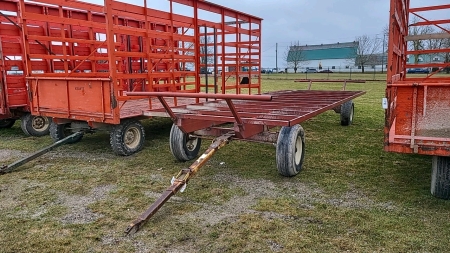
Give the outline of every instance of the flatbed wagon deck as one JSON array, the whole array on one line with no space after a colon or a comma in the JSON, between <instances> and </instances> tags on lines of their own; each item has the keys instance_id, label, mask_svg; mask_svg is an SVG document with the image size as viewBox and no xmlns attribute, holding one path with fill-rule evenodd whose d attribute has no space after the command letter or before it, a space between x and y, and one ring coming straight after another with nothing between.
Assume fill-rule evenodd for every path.
<instances>
[{"instance_id":1,"label":"flatbed wagon deck","mask_svg":"<svg viewBox=\"0 0 450 253\"><path fill-rule=\"evenodd\" d=\"M364 91L283 90L257 95L221 94L213 94L201 93L191 94L171 92L131 92L126 95L133 96L140 96L157 97L163 107L144 111L143 116L160 117L170 117L174 122L170 134L170 149L175 158L180 161L186 161L196 158L200 149L202 136L215 136L214 141L209 147L189 168L183 169L172 180L170 187L139 217L129 225L125 231L126 234L132 234L139 230L147 220L153 216L169 198L179 191L183 190L190 178L211 158L214 153L233 139L247 140L270 143L276 143L276 159L278 172L284 176L294 176L301 171L304 159L305 149L305 133L300 123L328 110L334 110L341 113L341 125L350 125L353 119L354 108L353 99L364 94ZM193 104L180 105L172 107L167 99L189 98L207 99L209 100ZM270 128L282 127L273 133Z\"/></svg>"},{"instance_id":2,"label":"flatbed wagon deck","mask_svg":"<svg viewBox=\"0 0 450 253\"><path fill-rule=\"evenodd\" d=\"M241 118L244 123L271 126L293 126L313 117L325 111L338 107L342 104L364 94L366 92L358 91L331 91L309 90L284 90L265 93L262 95L269 95L273 98L269 101L245 100L233 99L234 110ZM226 100L222 99L217 99L194 104L187 104L178 106L171 108L172 112L179 118L184 119L195 119L209 121L211 120L226 123L235 121L233 112L228 105ZM171 117L164 107L148 110L143 112L143 115L148 116ZM155 95L160 96L165 95L160 93ZM137 93L142 95L147 93ZM177 96L180 94L171 94Z\"/></svg>"}]
</instances>

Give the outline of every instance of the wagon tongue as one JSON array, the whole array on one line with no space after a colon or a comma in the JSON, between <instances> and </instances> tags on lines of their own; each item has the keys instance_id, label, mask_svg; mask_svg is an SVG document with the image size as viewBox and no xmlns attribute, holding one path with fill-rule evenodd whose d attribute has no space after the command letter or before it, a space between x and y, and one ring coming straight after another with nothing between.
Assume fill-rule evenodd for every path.
<instances>
[{"instance_id":1,"label":"wagon tongue","mask_svg":"<svg viewBox=\"0 0 450 253\"><path fill-rule=\"evenodd\" d=\"M131 235L135 233L143 226L145 222L153 216L173 195L180 191L183 192L189 179L196 174L199 169L212 157L215 152L230 142L231 139L234 135L234 133L228 133L215 139L209 147L189 168L183 169L179 172L177 176L172 179L172 183L160 197L139 217L128 226L124 232L127 235Z\"/></svg>"},{"instance_id":2,"label":"wagon tongue","mask_svg":"<svg viewBox=\"0 0 450 253\"><path fill-rule=\"evenodd\" d=\"M48 146L32 154L13 163L9 165L6 165L0 166L0 175L5 174L10 172L16 168L37 158L51 151L56 148L73 140L84 134L83 130L72 134Z\"/></svg>"},{"instance_id":3,"label":"wagon tongue","mask_svg":"<svg viewBox=\"0 0 450 253\"><path fill-rule=\"evenodd\" d=\"M0 167L0 174L1 174L5 173L2 171L5 171L8 167L8 165L3 165L1 166Z\"/></svg>"}]
</instances>

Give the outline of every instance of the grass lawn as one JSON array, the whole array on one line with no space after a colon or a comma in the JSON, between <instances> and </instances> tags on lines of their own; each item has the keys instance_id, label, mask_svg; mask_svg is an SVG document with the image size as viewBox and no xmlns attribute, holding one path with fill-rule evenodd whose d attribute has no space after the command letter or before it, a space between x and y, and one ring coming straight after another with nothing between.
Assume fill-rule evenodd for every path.
<instances>
[{"instance_id":1,"label":"grass lawn","mask_svg":"<svg viewBox=\"0 0 450 253\"><path fill-rule=\"evenodd\" d=\"M306 135L306 155L303 171L291 179L278 175L275 162L275 149L273 145L235 141L220 150L189 183L186 191L175 196L134 236L124 236L123 232L130 222L136 218L169 186L171 177L191 163L178 163L171 155L168 144L171 121L165 118L157 118L143 121L147 137L143 151L129 157L114 156L109 145L109 134L104 132L86 135L81 142L61 147L23 166L11 173L0 176L0 252L448 252L450 245L450 202L433 198L430 193L431 157L383 152L384 111L381 107L381 100L384 95L385 81L373 81L364 83L348 83L346 89L367 91L365 95L355 99L355 119L350 127L340 127L339 115L330 110L303 123ZM10 129L0 129L0 164L6 164L52 143L49 136L40 138L24 136L18 122ZM295 83L292 79L304 78L304 74L275 74L263 76L263 91L290 89L305 89L309 83ZM313 89L341 89L342 83L313 83ZM372 79L372 74L354 74L351 79ZM308 74L308 78L323 78L323 74ZM202 148L203 152L210 142L205 140ZM374 79L385 78L381 74ZM331 78L346 78L338 75Z\"/></svg>"}]
</instances>

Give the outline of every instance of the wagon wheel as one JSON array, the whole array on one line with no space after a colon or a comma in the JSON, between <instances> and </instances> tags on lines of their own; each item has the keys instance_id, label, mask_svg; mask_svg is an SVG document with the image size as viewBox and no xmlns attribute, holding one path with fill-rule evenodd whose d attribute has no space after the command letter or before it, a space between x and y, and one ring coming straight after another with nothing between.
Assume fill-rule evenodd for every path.
<instances>
[{"instance_id":1,"label":"wagon wheel","mask_svg":"<svg viewBox=\"0 0 450 253\"><path fill-rule=\"evenodd\" d=\"M305 136L303 128L298 124L291 127L282 127L278 136L277 144L276 149L276 161L279 174L283 175L288 177L297 175L302 169L304 159L305 151Z\"/></svg>"},{"instance_id":2,"label":"wagon wheel","mask_svg":"<svg viewBox=\"0 0 450 253\"><path fill-rule=\"evenodd\" d=\"M50 123L49 132L51 137L55 142L63 139L68 136L72 134L73 132L71 128L71 123L59 124L57 124L52 121ZM78 142L82 139L83 135L79 135L79 136L69 141L67 141L68 144L72 144Z\"/></svg>"},{"instance_id":3,"label":"wagon wheel","mask_svg":"<svg viewBox=\"0 0 450 253\"><path fill-rule=\"evenodd\" d=\"M49 133L50 124L52 121L50 118L41 116L34 116L29 113L27 113L21 117L21 128L22 130L25 134L38 137L48 135Z\"/></svg>"},{"instance_id":4,"label":"wagon wheel","mask_svg":"<svg viewBox=\"0 0 450 253\"><path fill-rule=\"evenodd\" d=\"M170 149L173 155L177 160L182 162L191 160L197 157L201 146L201 138L194 137L190 137L189 134L184 133L177 125L173 124L171 129L170 136Z\"/></svg>"},{"instance_id":5,"label":"wagon wheel","mask_svg":"<svg viewBox=\"0 0 450 253\"><path fill-rule=\"evenodd\" d=\"M431 194L436 197L442 199L446 199L446 200L450 199L450 157L433 156L432 161L432 171L431 190Z\"/></svg>"},{"instance_id":6,"label":"wagon wheel","mask_svg":"<svg viewBox=\"0 0 450 253\"><path fill-rule=\"evenodd\" d=\"M125 156L131 155L141 150L143 147L145 139L145 133L143 125L137 120L123 120L120 125L115 125L110 133L110 144L115 154Z\"/></svg>"},{"instance_id":7,"label":"wagon wheel","mask_svg":"<svg viewBox=\"0 0 450 253\"><path fill-rule=\"evenodd\" d=\"M344 126L348 126L352 124L354 113L354 105L352 100L351 100L341 105L340 113L341 125Z\"/></svg>"},{"instance_id":8,"label":"wagon wheel","mask_svg":"<svg viewBox=\"0 0 450 253\"><path fill-rule=\"evenodd\" d=\"M11 128L15 123L15 119L4 119L0 120L0 128Z\"/></svg>"}]
</instances>

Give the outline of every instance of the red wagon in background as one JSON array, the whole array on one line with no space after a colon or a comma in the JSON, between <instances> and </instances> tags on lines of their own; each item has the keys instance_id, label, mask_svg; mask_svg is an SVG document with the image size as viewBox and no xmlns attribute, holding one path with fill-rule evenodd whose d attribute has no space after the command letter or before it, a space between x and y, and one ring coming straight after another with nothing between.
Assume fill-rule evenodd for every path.
<instances>
[{"instance_id":1,"label":"red wagon in background","mask_svg":"<svg viewBox=\"0 0 450 253\"><path fill-rule=\"evenodd\" d=\"M432 18L439 12L448 14L450 10L450 4L435 6L410 8L410 0L391 0L390 15L388 63L386 98L384 105L386 110L385 119L385 150L393 152L423 154L432 156L432 170L431 193L438 198L450 199L450 75L442 71L450 66L448 59L450 52L449 45L425 50L414 45L426 41L440 40L444 42L450 40L450 33L448 26L450 19L440 19ZM408 57L439 56L443 57L447 56L447 62L424 61L413 63L408 63ZM441 31L433 34L414 34L414 30L426 26L436 26ZM427 69L420 74L412 74L411 69ZM413 16L419 21L412 24Z\"/></svg>"},{"instance_id":2,"label":"red wagon in background","mask_svg":"<svg viewBox=\"0 0 450 253\"><path fill-rule=\"evenodd\" d=\"M19 24L17 16L19 6L17 1L2 1L0 5L0 128L8 128L12 127L17 119L21 118L21 128L25 134L35 136L43 136L48 134L51 118L37 115L31 115L25 77L26 75L25 68L24 45L22 37L22 28ZM39 64L37 61L35 64Z\"/></svg>"},{"instance_id":3,"label":"red wagon in background","mask_svg":"<svg viewBox=\"0 0 450 253\"><path fill-rule=\"evenodd\" d=\"M202 90L207 92L245 94L260 93L260 76L255 69L260 69L260 31L261 19L256 17L204 1L173 0L169 2L171 11L165 12L148 8L145 1L143 7L110 0L105 0L104 6L78 1L38 0L33 5L19 0L19 24L22 28L28 86L30 97L30 109L33 115L54 118L50 128L50 134L54 140L60 140L73 131L107 128L110 132L110 143L116 154L129 155L141 149L144 141L144 130L139 120L145 117L142 112L160 106L147 97L126 96L128 92L167 91L189 93L198 93ZM176 2L187 7L193 12L193 17L179 15L172 11ZM198 103L200 99L174 99L169 100L171 105ZM212 69L213 74L203 71ZM208 19L212 14L213 20Z\"/></svg>"}]
</instances>

